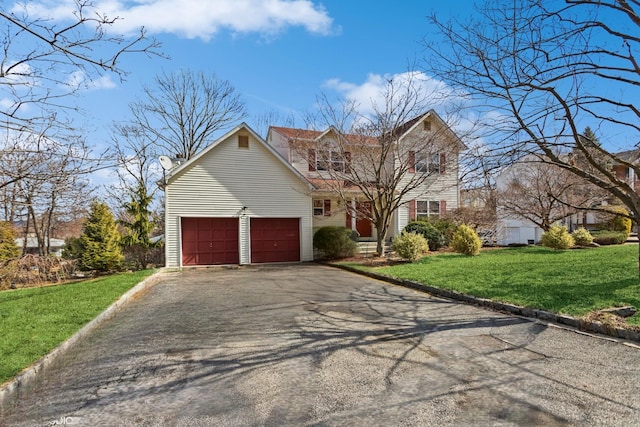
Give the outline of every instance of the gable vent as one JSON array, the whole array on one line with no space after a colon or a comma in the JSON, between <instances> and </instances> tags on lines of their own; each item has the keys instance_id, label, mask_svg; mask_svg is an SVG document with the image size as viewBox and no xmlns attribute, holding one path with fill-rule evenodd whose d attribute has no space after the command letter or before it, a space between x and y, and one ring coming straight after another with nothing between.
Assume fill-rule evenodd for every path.
<instances>
[{"instance_id":1,"label":"gable vent","mask_svg":"<svg viewBox=\"0 0 640 427\"><path fill-rule=\"evenodd\" d=\"M241 148L249 148L249 139L248 135L239 135L238 138L238 147Z\"/></svg>"}]
</instances>

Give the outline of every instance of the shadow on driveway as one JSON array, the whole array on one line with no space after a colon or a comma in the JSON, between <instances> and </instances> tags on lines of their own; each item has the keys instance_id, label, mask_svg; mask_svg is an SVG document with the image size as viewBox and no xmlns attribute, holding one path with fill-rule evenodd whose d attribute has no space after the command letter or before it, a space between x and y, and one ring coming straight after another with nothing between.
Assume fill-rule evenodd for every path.
<instances>
[{"instance_id":1,"label":"shadow on driveway","mask_svg":"<svg viewBox=\"0 0 640 427\"><path fill-rule=\"evenodd\" d=\"M196 270L174 273L89 336L43 376L37 388L23 397L11 413L4 415L4 425L38 425L68 416L85 425L364 425L501 425L626 425L639 423L640 352L636 348L449 301L323 266L311 265L292 265L273 267Z\"/></svg>"}]
</instances>

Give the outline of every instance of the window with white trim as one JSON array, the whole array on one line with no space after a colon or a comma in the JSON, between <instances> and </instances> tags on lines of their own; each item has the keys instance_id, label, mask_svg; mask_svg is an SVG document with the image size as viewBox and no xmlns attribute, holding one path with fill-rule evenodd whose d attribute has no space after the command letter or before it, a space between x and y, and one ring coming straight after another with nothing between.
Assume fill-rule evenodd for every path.
<instances>
[{"instance_id":1,"label":"window with white trim","mask_svg":"<svg viewBox=\"0 0 640 427\"><path fill-rule=\"evenodd\" d=\"M428 154L428 155L416 158L415 167L416 172L437 174L440 173L440 161L441 155L436 153L437 154Z\"/></svg>"},{"instance_id":2,"label":"window with white trim","mask_svg":"<svg viewBox=\"0 0 640 427\"><path fill-rule=\"evenodd\" d=\"M345 172L345 160L343 156L337 151L323 150L316 150L316 171L326 171L331 170L339 172Z\"/></svg>"},{"instance_id":3,"label":"window with white trim","mask_svg":"<svg viewBox=\"0 0 640 427\"><path fill-rule=\"evenodd\" d=\"M427 201L416 201L416 210L417 218L420 219L421 217L432 218L439 218L440 214L440 201L434 201L431 200Z\"/></svg>"},{"instance_id":4,"label":"window with white trim","mask_svg":"<svg viewBox=\"0 0 640 427\"><path fill-rule=\"evenodd\" d=\"M331 216L331 201L328 199L313 199L313 216Z\"/></svg>"}]
</instances>

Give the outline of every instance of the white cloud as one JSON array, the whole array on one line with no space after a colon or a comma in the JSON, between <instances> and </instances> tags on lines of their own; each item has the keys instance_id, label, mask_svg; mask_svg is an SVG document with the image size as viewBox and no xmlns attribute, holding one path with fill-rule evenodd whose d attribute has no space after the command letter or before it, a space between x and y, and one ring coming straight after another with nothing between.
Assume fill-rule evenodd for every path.
<instances>
[{"instance_id":1,"label":"white cloud","mask_svg":"<svg viewBox=\"0 0 640 427\"><path fill-rule=\"evenodd\" d=\"M110 75L103 75L93 79L89 79L83 71L79 70L70 74L65 83L74 90L79 89L91 90L104 89L110 89L118 86L113 81Z\"/></svg>"},{"instance_id":2,"label":"white cloud","mask_svg":"<svg viewBox=\"0 0 640 427\"><path fill-rule=\"evenodd\" d=\"M322 5L316 4L311 0L124 0L96 0L91 12L87 11L86 16L90 16L94 10L111 18L120 17L113 29L123 33L133 33L143 26L152 34L171 33L188 38L209 39L223 29L236 33L248 33L275 34L289 27L304 27L308 32L325 35L332 31L333 21ZM63 21L71 18L70 11L74 10L74 0L42 0L13 5L14 10L26 8L31 16L53 19Z\"/></svg>"},{"instance_id":3,"label":"white cloud","mask_svg":"<svg viewBox=\"0 0 640 427\"><path fill-rule=\"evenodd\" d=\"M11 108L15 105L15 102L12 100L8 98L0 98L0 109L5 110L5 111Z\"/></svg>"},{"instance_id":4,"label":"white cloud","mask_svg":"<svg viewBox=\"0 0 640 427\"><path fill-rule=\"evenodd\" d=\"M406 72L397 74L369 74L363 83L357 84L343 81L339 79L331 79L325 82L324 86L334 90L346 99L354 101L359 105L359 112L364 115L369 115L373 113L376 105L383 109L385 102L385 94L388 90L390 82L394 82L394 86L399 92L410 87L417 92L416 99L424 102L425 109L436 109L462 101L461 96L443 82L433 78L421 72Z\"/></svg>"}]
</instances>

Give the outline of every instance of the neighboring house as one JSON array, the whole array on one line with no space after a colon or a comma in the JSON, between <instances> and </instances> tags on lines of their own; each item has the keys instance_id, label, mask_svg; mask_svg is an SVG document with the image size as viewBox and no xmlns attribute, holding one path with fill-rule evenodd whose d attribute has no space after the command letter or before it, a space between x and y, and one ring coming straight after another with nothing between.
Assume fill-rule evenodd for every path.
<instances>
[{"instance_id":1,"label":"neighboring house","mask_svg":"<svg viewBox=\"0 0 640 427\"><path fill-rule=\"evenodd\" d=\"M366 199L360 190L346 181L340 189L346 197L339 197L334 189L328 168L338 171L348 171L352 162L356 164L356 156L364 150L377 150L377 139L358 135L343 135L333 128L320 131L282 127L270 127L266 141L314 186L315 190L312 195L313 219L313 229L329 225L345 226L359 232L360 240L376 240L377 231L371 222L351 213L369 209L372 202ZM430 178L405 196L404 203L396 212L387 236L391 237L400 233L409 221L421 218L437 218L445 215L448 210L455 209L459 206L459 186L458 169L459 153L467 147L435 112L433 110L411 120L394 131L399 146L393 153L403 153L404 158L391 157L387 160L392 165L402 162L409 162L409 174L430 174ZM417 147L416 140L434 140L428 153L403 150L403 146ZM344 156L330 150L333 142L340 139L346 147Z\"/></svg>"},{"instance_id":2,"label":"neighboring house","mask_svg":"<svg viewBox=\"0 0 640 427\"><path fill-rule=\"evenodd\" d=\"M26 239L24 237L15 238L15 243L19 247L23 254L39 254L39 249L38 238L29 236ZM45 245L48 245L50 254L60 257L62 256L62 252L65 244L65 241L61 239L52 238L45 241ZM25 241L26 240L26 249L25 246Z\"/></svg>"},{"instance_id":3,"label":"neighboring house","mask_svg":"<svg viewBox=\"0 0 640 427\"><path fill-rule=\"evenodd\" d=\"M615 164L611 167L615 173L617 178L626 181L634 188L635 192L640 193L640 178L635 173L634 169L622 164ZM640 149L635 149L615 154L621 160L636 165L640 164Z\"/></svg>"},{"instance_id":4,"label":"neighboring house","mask_svg":"<svg viewBox=\"0 0 640 427\"><path fill-rule=\"evenodd\" d=\"M503 245L538 244L544 231L538 224L526 218L529 214L535 217L547 213L556 217L560 214L548 206L549 201L546 193L545 178L549 173L551 166L537 161L535 157L526 156L522 159L501 169L495 178L496 190L496 244ZM508 203L512 205L510 210L505 207Z\"/></svg>"},{"instance_id":5,"label":"neighboring house","mask_svg":"<svg viewBox=\"0 0 640 427\"><path fill-rule=\"evenodd\" d=\"M304 177L248 126L243 123L220 138L191 159L167 171L164 184L165 198L165 244L166 266L173 267L202 265L305 261L313 260L312 233L312 186Z\"/></svg>"},{"instance_id":6,"label":"neighboring house","mask_svg":"<svg viewBox=\"0 0 640 427\"><path fill-rule=\"evenodd\" d=\"M536 244L540 242L543 232L542 228L526 217L527 207L525 201L522 215L516 214L513 209L508 211L504 208L508 203L508 195L512 194L513 186L521 182L530 191L531 205L536 204L540 211L545 211L543 205L551 203L559 196L557 191L567 191L562 197L566 200L570 200L573 206L581 206L583 210L577 210L565 204L557 203L549 211L550 223L558 223L566 226L570 232L580 227L592 230L601 227L602 217L597 211L610 204L616 204L615 198L606 196L602 191L580 189L580 179L571 173L561 169L554 170L554 166L525 158L502 169L496 177L497 201L497 241L498 245L523 244ZM636 177L633 169L623 164L613 164L609 167L619 180L627 181L636 191L640 190L640 182ZM639 149L615 154L622 160L629 163L637 163L640 157ZM572 193L569 187L575 179L578 191ZM532 213L536 208L535 206L530 208ZM507 190L507 197L503 196Z\"/></svg>"}]
</instances>

